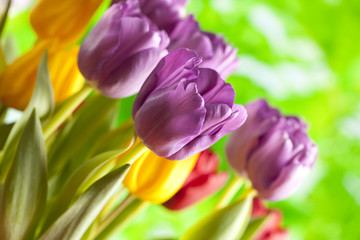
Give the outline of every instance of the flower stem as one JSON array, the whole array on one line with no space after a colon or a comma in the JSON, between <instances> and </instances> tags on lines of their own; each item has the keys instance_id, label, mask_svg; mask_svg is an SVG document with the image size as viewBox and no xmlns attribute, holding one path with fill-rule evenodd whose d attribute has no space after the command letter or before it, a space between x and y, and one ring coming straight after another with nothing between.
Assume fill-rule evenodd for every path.
<instances>
[{"instance_id":1,"label":"flower stem","mask_svg":"<svg viewBox=\"0 0 360 240\"><path fill-rule=\"evenodd\" d=\"M65 102L64 103L51 119L47 122L43 128L44 139L47 140L56 130L73 112L85 99L91 92L93 88L89 85L85 84L83 88L77 93L71 97Z\"/></svg>"},{"instance_id":2,"label":"flower stem","mask_svg":"<svg viewBox=\"0 0 360 240\"><path fill-rule=\"evenodd\" d=\"M95 239L96 240L108 239L112 235L125 226L139 213L146 207L147 207L149 203L143 201L132 196L130 196L107 218L102 222L99 228L98 233Z\"/></svg>"},{"instance_id":3,"label":"flower stem","mask_svg":"<svg viewBox=\"0 0 360 240\"><path fill-rule=\"evenodd\" d=\"M114 161L110 161L99 168L96 173L92 175L89 179L88 178L84 184L83 182L81 189L86 189L92 185L92 184L103 176L104 176L104 172L106 172L110 170L108 169L114 170L126 164L132 164L144 153L148 150L146 146L140 141L131 151L127 153L125 157L118 162L114 167Z\"/></svg>"},{"instance_id":4,"label":"flower stem","mask_svg":"<svg viewBox=\"0 0 360 240\"><path fill-rule=\"evenodd\" d=\"M4 123L4 119L5 119L8 108L4 105L3 106L0 102L0 124L3 124Z\"/></svg>"},{"instance_id":5,"label":"flower stem","mask_svg":"<svg viewBox=\"0 0 360 240\"><path fill-rule=\"evenodd\" d=\"M125 164L133 164L139 157L145 153L148 149L143 143L144 142L140 141L123 159L121 159L118 165L121 166L122 166Z\"/></svg>"},{"instance_id":6,"label":"flower stem","mask_svg":"<svg viewBox=\"0 0 360 240\"><path fill-rule=\"evenodd\" d=\"M220 198L215 207L215 209L218 209L224 207L229 204L232 199L237 192L239 191L240 187L244 184L245 180L244 178L238 177L236 175L236 177L232 179L230 183L228 184Z\"/></svg>"}]
</instances>

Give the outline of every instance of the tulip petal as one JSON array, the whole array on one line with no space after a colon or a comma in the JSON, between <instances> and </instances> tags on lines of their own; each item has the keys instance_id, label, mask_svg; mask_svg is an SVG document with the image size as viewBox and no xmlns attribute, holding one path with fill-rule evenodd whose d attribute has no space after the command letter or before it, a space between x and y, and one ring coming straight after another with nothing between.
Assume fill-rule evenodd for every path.
<instances>
[{"instance_id":1,"label":"tulip petal","mask_svg":"<svg viewBox=\"0 0 360 240\"><path fill-rule=\"evenodd\" d=\"M107 78L103 81L99 83L99 90L105 95L109 97L116 98L122 98L130 96L138 92L144 82L151 72L156 66L157 62L166 55L167 51L159 48L153 48L151 49L142 51L135 54L129 58Z\"/></svg>"},{"instance_id":2,"label":"tulip petal","mask_svg":"<svg viewBox=\"0 0 360 240\"><path fill-rule=\"evenodd\" d=\"M245 108L243 106L234 104L233 111L231 115L220 123L207 130L207 135L203 133L194 139L182 148L177 152L168 158L173 160L185 158L194 154L197 152L204 150L211 146L211 145L217 141L222 137L232 131L238 128L245 122L247 115Z\"/></svg>"},{"instance_id":3,"label":"tulip petal","mask_svg":"<svg viewBox=\"0 0 360 240\"><path fill-rule=\"evenodd\" d=\"M298 163L293 162L289 165L283 168L281 172L275 181L270 185L268 189L262 191L261 196L271 201L277 201L282 200L286 198L290 195L295 192L295 191L302 182L302 181L310 172L311 168L304 166Z\"/></svg>"},{"instance_id":4,"label":"tulip petal","mask_svg":"<svg viewBox=\"0 0 360 240\"><path fill-rule=\"evenodd\" d=\"M123 62L123 60L133 53L132 49L132 45L138 41L140 41L142 36L149 30L149 26L146 22L139 18L120 18L120 13L112 13L115 15L107 17L112 11L107 11L84 40L80 48L79 57L79 68L84 76L89 80L105 79L113 70ZM113 6L108 10L112 10ZM132 41L128 41L128 39L132 39Z\"/></svg>"},{"instance_id":5,"label":"tulip petal","mask_svg":"<svg viewBox=\"0 0 360 240\"><path fill-rule=\"evenodd\" d=\"M194 171L197 175L202 174L209 174L214 172L217 170L219 163L219 156L215 153L209 150L206 150L202 152L201 153L197 162L197 163L194 168L193 173Z\"/></svg>"},{"instance_id":6,"label":"tulip petal","mask_svg":"<svg viewBox=\"0 0 360 240\"><path fill-rule=\"evenodd\" d=\"M176 87L171 87L164 89L160 89L148 97L135 116L135 128L138 135L143 141L148 148L153 150L157 155L166 157L172 155L197 136L199 133L205 117L206 111L204 107L204 101L197 91L196 85L193 82L187 85L185 80L179 83Z\"/></svg>"},{"instance_id":7,"label":"tulip petal","mask_svg":"<svg viewBox=\"0 0 360 240\"><path fill-rule=\"evenodd\" d=\"M169 46L169 51L175 50L181 48L188 48L194 50L203 58L207 58L212 56L213 49L212 44L209 38L204 34L200 30L198 23L193 15L189 15L188 17L183 20L179 21L175 28L170 34L171 42Z\"/></svg>"},{"instance_id":8,"label":"tulip petal","mask_svg":"<svg viewBox=\"0 0 360 240\"><path fill-rule=\"evenodd\" d=\"M228 105L230 108L233 106L233 102L235 97L235 92L231 85L225 82L216 71L212 70L213 69L200 68L200 73L198 78L196 79L196 83L198 87L199 92L204 99L207 104L223 103Z\"/></svg>"},{"instance_id":9,"label":"tulip petal","mask_svg":"<svg viewBox=\"0 0 360 240\"><path fill-rule=\"evenodd\" d=\"M155 68L153 72L144 83L133 105L132 113L134 118L139 108L141 107L146 99L155 88L159 86L169 86L174 82L170 82L176 77L188 79L193 79L198 76L199 72L195 67L199 64L200 59L195 52L185 49L180 49L170 53L158 63L157 67Z\"/></svg>"},{"instance_id":10,"label":"tulip petal","mask_svg":"<svg viewBox=\"0 0 360 240\"><path fill-rule=\"evenodd\" d=\"M194 179L190 182L182 187L168 202L164 203L165 207L166 207L172 210L180 210L187 207L192 205L216 192L225 184L228 179L229 175L226 171L218 174L210 173L212 174L201 175Z\"/></svg>"},{"instance_id":11,"label":"tulip petal","mask_svg":"<svg viewBox=\"0 0 360 240\"><path fill-rule=\"evenodd\" d=\"M151 19L151 21L155 23L160 29L166 29L178 21L185 12L186 4L189 0L151 0L153 1L145 0L140 0L141 9L144 14Z\"/></svg>"},{"instance_id":12,"label":"tulip petal","mask_svg":"<svg viewBox=\"0 0 360 240\"><path fill-rule=\"evenodd\" d=\"M247 176L246 169L249 158L249 155L256 146L259 145L259 139L262 135L270 130L274 125L278 123L280 116L281 118L280 112L276 109L270 107L265 100L261 99L254 102L250 103L246 105L246 109L248 113L248 117L244 125L243 125L236 131L231 135L226 148L226 152L228 160L231 166L240 174Z\"/></svg>"},{"instance_id":13,"label":"tulip petal","mask_svg":"<svg viewBox=\"0 0 360 240\"><path fill-rule=\"evenodd\" d=\"M227 45L223 37L212 33L203 33L207 35L212 42L213 48L213 53L212 57L208 58L204 58L204 60L199 67L206 68L211 68L216 70L221 76L225 78L235 71L239 65L239 61L236 56L237 50L231 47L233 46Z\"/></svg>"},{"instance_id":14,"label":"tulip petal","mask_svg":"<svg viewBox=\"0 0 360 240\"><path fill-rule=\"evenodd\" d=\"M254 188L261 192L268 188L279 175L282 169L289 161L289 157L291 154L293 149L293 145L287 134L283 132L276 132L269 137L266 142L262 144L252 153L248 162L247 171L253 184Z\"/></svg>"}]
</instances>

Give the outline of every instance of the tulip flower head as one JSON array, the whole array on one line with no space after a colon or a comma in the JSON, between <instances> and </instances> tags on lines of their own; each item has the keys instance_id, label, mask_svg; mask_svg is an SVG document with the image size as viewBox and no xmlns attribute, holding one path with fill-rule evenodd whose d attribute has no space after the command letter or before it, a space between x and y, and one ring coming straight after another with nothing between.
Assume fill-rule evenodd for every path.
<instances>
[{"instance_id":1,"label":"tulip flower head","mask_svg":"<svg viewBox=\"0 0 360 240\"><path fill-rule=\"evenodd\" d=\"M181 188L173 197L163 204L167 208L173 210L180 210L190 206L205 198L218 191L227 181L229 176L227 172L216 173L217 167L218 169L219 160L217 155L209 150L204 150L206 151L201 152L194 168L190 174Z\"/></svg>"},{"instance_id":2,"label":"tulip flower head","mask_svg":"<svg viewBox=\"0 0 360 240\"><path fill-rule=\"evenodd\" d=\"M171 51L180 48L188 48L194 50L204 60L198 67L215 69L224 79L235 71L238 66L239 62L236 56L237 50L233 48L228 44L226 44L224 39L222 36L211 33L201 31L199 27L199 23L195 20L193 15L190 15L186 18L179 21L171 32L170 35L171 42L169 46L169 51Z\"/></svg>"},{"instance_id":3,"label":"tulip flower head","mask_svg":"<svg viewBox=\"0 0 360 240\"><path fill-rule=\"evenodd\" d=\"M238 173L248 177L261 197L273 201L281 200L290 196L296 189L308 174L316 160L318 150L316 146L311 140L306 132L306 125L299 118L293 117L282 116L278 110L270 107L265 100L258 100L247 105L248 118L245 124L232 134L227 145L226 150L229 163Z\"/></svg>"},{"instance_id":4,"label":"tulip flower head","mask_svg":"<svg viewBox=\"0 0 360 240\"><path fill-rule=\"evenodd\" d=\"M163 203L173 196L181 187L190 173L194 166L199 155L197 154L182 161L172 161L162 157L160 157L148 150L132 165L124 181L124 185L131 193L133 195L143 200L159 204Z\"/></svg>"},{"instance_id":5,"label":"tulip flower head","mask_svg":"<svg viewBox=\"0 0 360 240\"><path fill-rule=\"evenodd\" d=\"M256 232L252 237L251 240L286 240L290 239L288 230L281 228L282 217L282 213L278 210L273 210L267 209L261 198L254 198L253 203L253 207L251 217L254 218L258 218L267 217L264 224Z\"/></svg>"},{"instance_id":6,"label":"tulip flower head","mask_svg":"<svg viewBox=\"0 0 360 240\"><path fill-rule=\"evenodd\" d=\"M91 18L102 2L102 0L75 0L77 1L69 0L38 0L31 12L30 17L30 23L40 39L56 39L65 44L75 43L84 32Z\"/></svg>"},{"instance_id":7,"label":"tulip flower head","mask_svg":"<svg viewBox=\"0 0 360 240\"><path fill-rule=\"evenodd\" d=\"M148 148L158 155L173 160L182 160L206 149L225 135L241 126L245 120L247 115L244 106L234 104L235 92L231 85L225 82L215 70L197 67L202 61L193 50L182 49L174 51L161 60L156 68L145 82L135 100L133 107L133 117L136 131L138 136Z\"/></svg>"},{"instance_id":8,"label":"tulip flower head","mask_svg":"<svg viewBox=\"0 0 360 240\"><path fill-rule=\"evenodd\" d=\"M115 3L107 10L99 21L90 32L84 40L80 48L78 59L79 68L84 77L101 92L105 95L112 98L121 98L130 96L138 92L142 84L157 64L161 58L167 54L166 48L169 41L167 34L163 31L159 31L155 25L144 15L140 11L138 0L129 0L125 2Z\"/></svg>"},{"instance_id":9,"label":"tulip flower head","mask_svg":"<svg viewBox=\"0 0 360 240\"><path fill-rule=\"evenodd\" d=\"M40 60L46 49L48 49L48 66L54 94L55 102L58 102L65 99L80 90L83 85L84 80L79 71L76 61L77 61L78 47L74 47L69 49L62 49L58 50L50 41L45 40L43 41L38 41L33 48L6 67L0 78L0 98L3 103L9 107L15 108L19 110L24 110L30 101L36 80L37 71Z\"/></svg>"},{"instance_id":10,"label":"tulip flower head","mask_svg":"<svg viewBox=\"0 0 360 240\"><path fill-rule=\"evenodd\" d=\"M153 22L161 29L169 29L175 24L185 15L186 9L186 5L189 0L150 0L152 1L146 0L140 0L140 4L142 12Z\"/></svg>"}]
</instances>

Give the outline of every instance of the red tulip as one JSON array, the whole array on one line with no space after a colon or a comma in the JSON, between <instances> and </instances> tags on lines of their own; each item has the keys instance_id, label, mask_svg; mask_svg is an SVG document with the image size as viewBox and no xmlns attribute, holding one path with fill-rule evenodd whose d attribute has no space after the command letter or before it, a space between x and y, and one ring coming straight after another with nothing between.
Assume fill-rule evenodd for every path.
<instances>
[{"instance_id":1,"label":"red tulip","mask_svg":"<svg viewBox=\"0 0 360 240\"><path fill-rule=\"evenodd\" d=\"M260 228L252 237L251 240L286 240L290 239L288 230L281 228L282 217L282 213L278 210L272 210L268 209L260 198L255 198L253 202L252 218L256 218L267 217L264 224Z\"/></svg>"},{"instance_id":2,"label":"red tulip","mask_svg":"<svg viewBox=\"0 0 360 240\"><path fill-rule=\"evenodd\" d=\"M180 210L190 206L207 197L218 191L226 182L228 179L228 173L224 172L216 173L219 162L218 156L214 153L209 150L206 150L201 153L193 170L188 177L185 182L181 189L169 200L163 204L166 208L173 210Z\"/></svg>"}]
</instances>

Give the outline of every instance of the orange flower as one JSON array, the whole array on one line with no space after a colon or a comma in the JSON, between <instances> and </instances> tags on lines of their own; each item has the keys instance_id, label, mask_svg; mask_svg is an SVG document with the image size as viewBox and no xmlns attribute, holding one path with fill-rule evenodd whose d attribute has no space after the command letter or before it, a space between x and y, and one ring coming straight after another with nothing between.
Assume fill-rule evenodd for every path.
<instances>
[{"instance_id":1,"label":"orange flower","mask_svg":"<svg viewBox=\"0 0 360 240\"><path fill-rule=\"evenodd\" d=\"M37 70L40 60L45 50L48 49L48 65L56 103L66 98L80 90L84 82L84 80L77 67L77 56L79 48L77 46L70 49L64 49L57 51L57 45L49 41L38 41L31 50L21 56L5 68L0 77L0 100L6 105L20 110L24 110L29 102L35 85Z\"/></svg>"},{"instance_id":2,"label":"orange flower","mask_svg":"<svg viewBox=\"0 0 360 240\"><path fill-rule=\"evenodd\" d=\"M40 39L57 39L62 43L75 43L85 31L90 20L93 15L102 2L102 0L39 0L30 13L30 23Z\"/></svg>"}]
</instances>

